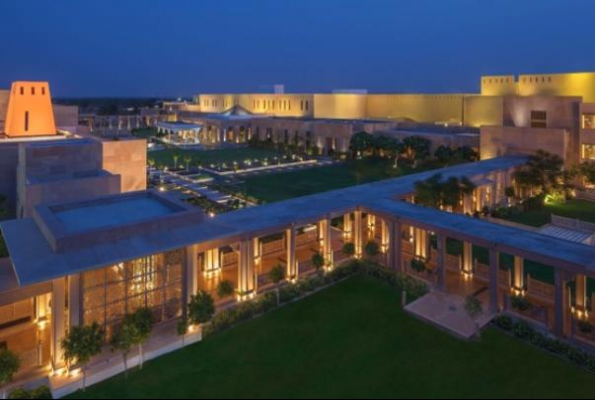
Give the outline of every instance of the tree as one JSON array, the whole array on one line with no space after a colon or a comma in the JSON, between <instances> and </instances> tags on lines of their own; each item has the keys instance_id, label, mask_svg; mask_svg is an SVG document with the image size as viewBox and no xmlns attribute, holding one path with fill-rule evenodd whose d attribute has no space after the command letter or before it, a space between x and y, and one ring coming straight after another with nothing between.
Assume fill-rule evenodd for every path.
<instances>
[{"instance_id":1,"label":"tree","mask_svg":"<svg viewBox=\"0 0 595 400\"><path fill-rule=\"evenodd\" d=\"M353 257L355 254L355 245L352 243L349 242L344 244L342 250L343 254L349 257Z\"/></svg>"},{"instance_id":2,"label":"tree","mask_svg":"<svg viewBox=\"0 0 595 400\"><path fill-rule=\"evenodd\" d=\"M269 271L269 277L271 281L275 284L279 283L285 279L285 269L283 265L279 264L275 266Z\"/></svg>"},{"instance_id":3,"label":"tree","mask_svg":"<svg viewBox=\"0 0 595 400\"><path fill-rule=\"evenodd\" d=\"M396 141L383 135L373 136L373 142L372 144L374 152L374 155L379 156L386 156L388 151L393 147L393 145Z\"/></svg>"},{"instance_id":4,"label":"tree","mask_svg":"<svg viewBox=\"0 0 595 400\"><path fill-rule=\"evenodd\" d=\"M136 339L139 335L136 326L131 319L125 318L123 323L110 339L110 343L112 351L120 351L123 358L126 380L128 376L128 356L132 348L136 343Z\"/></svg>"},{"instance_id":5,"label":"tree","mask_svg":"<svg viewBox=\"0 0 595 400\"><path fill-rule=\"evenodd\" d=\"M435 158L442 164L447 165L450 163L455 156L455 151L450 148L451 147L444 145L442 145L438 147L434 153Z\"/></svg>"},{"instance_id":6,"label":"tree","mask_svg":"<svg viewBox=\"0 0 595 400\"><path fill-rule=\"evenodd\" d=\"M16 354L11 351L7 349L2 349L0 352L0 387L2 387L2 398L6 398L6 395L4 387L10 382L12 381L13 377L18 371L20 368L21 362L19 358Z\"/></svg>"},{"instance_id":7,"label":"tree","mask_svg":"<svg viewBox=\"0 0 595 400\"><path fill-rule=\"evenodd\" d=\"M138 309L132 314L125 316L125 324L127 319L131 319L128 323L132 324L136 328L132 331L136 333L133 337L135 346L136 344L139 348L140 364L140 368L143 369L144 359L143 345L150 336L153 326L153 311L149 308L144 307Z\"/></svg>"},{"instance_id":8,"label":"tree","mask_svg":"<svg viewBox=\"0 0 595 400\"><path fill-rule=\"evenodd\" d=\"M86 390L86 372L87 366L91 359L101 352L104 341L104 331L96 322L87 326L73 326L67 336L62 340L61 344L64 354L65 362L69 368L71 364L75 360L82 366L83 380L83 390Z\"/></svg>"},{"instance_id":9,"label":"tree","mask_svg":"<svg viewBox=\"0 0 595 400\"><path fill-rule=\"evenodd\" d=\"M465 196L472 195L476 189L476 185L467 177L451 177L444 182L441 174L436 174L424 181L419 181L415 183L415 199L417 203L425 206L434 208L447 207L455 211L459 209L462 201Z\"/></svg>"},{"instance_id":10,"label":"tree","mask_svg":"<svg viewBox=\"0 0 595 400\"><path fill-rule=\"evenodd\" d=\"M458 160L466 162L474 162L479 160L479 154L472 148L467 146L464 146L457 148L454 155Z\"/></svg>"},{"instance_id":11,"label":"tree","mask_svg":"<svg viewBox=\"0 0 595 400\"><path fill-rule=\"evenodd\" d=\"M359 132L352 136L350 143L350 149L355 157L368 151L372 149L374 145L374 137L366 132Z\"/></svg>"},{"instance_id":12,"label":"tree","mask_svg":"<svg viewBox=\"0 0 595 400\"><path fill-rule=\"evenodd\" d=\"M184 161L186 166L186 170L189 170L190 166L191 161L192 163L192 157L190 155L186 155L188 156L185 156Z\"/></svg>"},{"instance_id":13,"label":"tree","mask_svg":"<svg viewBox=\"0 0 595 400\"><path fill-rule=\"evenodd\" d=\"M476 335L479 339L480 331L479 324L476 319L483 313L483 308L481 302L474 296L471 295L466 298L464 307L467 314L473 321L475 325Z\"/></svg>"},{"instance_id":14,"label":"tree","mask_svg":"<svg viewBox=\"0 0 595 400\"><path fill-rule=\"evenodd\" d=\"M373 258L377 256L380 252L380 250L379 246L377 242L373 240L371 240L366 243L364 250L367 256L371 258Z\"/></svg>"},{"instance_id":15,"label":"tree","mask_svg":"<svg viewBox=\"0 0 595 400\"><path fill-rule=\"evenodd\" d=\"M415 162L425 160L429 156L431 143L430 141L422 137L418 136L406 137L403 141L405 157L415 164Z\"/></svg>"},{"instance_id":16,"label":"tree","mask_svg":"<svg viewBox=\"0 0 595 400\"><path fill-rule=\"evenodd\" d=\"M542 150L538 150L535 155L530 156L525 164L520 167L515 171L514 176L515 181L519 188L527 192L532 196L536 193L544 197L569 188L570 174L565 173L564 168L564 160L558 156L549 153Z\"/></svg>"},{"instance_id":17,"label":"tree","mask_svg":"<svg viewBox=\"0 0 595 400\"><path fill-rule=\"evenodd\" d=\"M415 203L428 207L435 208L440 208L442 201L442 180L443 178L441 174L436 174L423 181L419 181L415 183Z\"/></svg>"},{"instance_id":18,"label":"tree","mask_svg":"<svg viewBox=\"0 0 595 400\"><path fill-rule=\"evenodd\" d=\"M179 152L175 151L172 157L174 162L174 168L177 169L178 163L179 160L181 156Z\"/></svg>"},{"instance_id":19,"label":"tree","mask_svg":"<svg viewBox=\"0 0 595 400\"><path fill-rule=\"evenodd\" d=\"M312 264L316 270L317 271L324 267L325 263L324 257L319 252L315 252L317 253L313 254L311 260Z\"/></svg>"},{"instance_id":20,"label":"tree","mask_svg":"<svg viewBox=\"0 0 595 400\"><path fill-rule=\"evenodd\" d=\"M590 185L594 185L595 183L595 163L593 162L584 162L586 163L582 163L578 169L577 173L581 175L584 179L586 183Z\"/></svg>"},{"instance_id":21,"label":"tree","mask_svg":"<svg viewBox=\"0 0 595 400\"><path fill-rule=\"evenodd\" d=\"M234 292L234 288L233 283L228 280L223 280L218 284L217 289L217 294L220 299L222 299L231 296Z\"/></svg>"},{"instance_id":22,"label":"tree","mask_svg":"<svg viewBox=\"0 0 595 400\"><path fill-rule=\"evenodd\" d=\"M192 324L196 325L200 325L209 322L212 318L215 312L215 306L214 301L211 295L204 291L200 291L197 295L191 297L190 303L188 305L188 321Z\"/></svg>"}]
</instances>

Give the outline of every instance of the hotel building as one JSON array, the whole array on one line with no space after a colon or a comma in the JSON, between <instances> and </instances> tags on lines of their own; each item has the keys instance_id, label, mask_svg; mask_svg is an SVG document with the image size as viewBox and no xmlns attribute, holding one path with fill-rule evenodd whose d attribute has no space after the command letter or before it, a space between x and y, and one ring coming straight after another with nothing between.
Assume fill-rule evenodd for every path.
<instances>
[{"instance_id":1,"label":"hotel building","mask_svg":"<svg viewBox=\"0 0 595 400\"><path fill-rule=\"evenodd\" d=\"M367 240L377 240L382 251L381 263L388 268L421 279L438 290L460 292L459 280L471 281L473 289L484 288L484 301L491 312L510 312L510 296L520 294L530 297L543 311L533 322L554 335L595 347L595 339L579 337L573 327L581 319L590 318L587 285L595 275L595 247L522 229L412 205L415 183L436 173L428 172L231 212L210 218L203 211L146 188L146 141L129 137L103 138L56 128L59 113L52 103L47 83L15 82L9 92L0 92L0 122L3 134L0 140L0 193L6 195L16 218L0 224L11 257L0 260L0 344L18 353L23 361L22 379L46 375L64 366L60 342L72 326L97 322L110 334L125 315L141 307L150 307L164 332L185 313L189 297L201 290L211 291L220 280L232 281L237 295L218 305L227 307L275 288L267 273L280 262L285 267L287 280L296 281L314 273L310 255L319 251L332 267L344 261L343 244L353 243L359 257ZM308 140L326 151L346 151L351 135L359 131L402 135L402 124L451 125L477 129L482 161L441 170L444 177L469 177L478 187L465 201L464 210L469 213L506 202L505 189L513 184L513 173L525 160L525 156L541 149L560 155L569 166L595 156L595 74L483 77L481 94L409 95L341 94L198 95L193 106L169 105L179 121L203 124L202 140L213 143L258 140L289 141L292 133L305 144ZM525 274L525 259L549 266L555 279L552 285L538 282ZM430 278L411 269L411 259L422 257L436 273ZM464 242L463 256L456 258L445 253L448 238ZM481 264L473 258L473 245L489 249L489 263ZM57 394L68 393L68 381L50 380ZM514 268L505 269L500 266L501 253L514 258ZM469 140L438 132L435 141Z\"/></svg>"}]
</instances>

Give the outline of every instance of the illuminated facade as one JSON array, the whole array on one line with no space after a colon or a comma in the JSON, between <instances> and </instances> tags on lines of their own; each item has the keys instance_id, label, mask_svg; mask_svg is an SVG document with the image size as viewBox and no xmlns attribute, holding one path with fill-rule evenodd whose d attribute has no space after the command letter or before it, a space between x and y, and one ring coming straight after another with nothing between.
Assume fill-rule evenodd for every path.
<instances>
[{"instance_id":1,"label":"illuminated facade","mask_svg":"<svg viewBox=\"0 0 595 400\"><path fill-rule=\"evenodd\" d=\"M182 346L171 325L186 314L188 300L201 289L214 295L218 307L227 307L276 289L269 272L280 265L288 281L302 281L317 272L311 261L314 253L322 254L329 270L349 259L342 250L346 243L354 244L356 257L362 256L366 242L376 240L381 250L378 260L384 267L422 280L439 291L460 293L460 287L472 288L492 312L513 313L509 303L514 295L526 296L540 306L539 317L520 315L559 337L595 343L595 338L580 337L575 328L579 322L588 320L595 298L589 298L585 287L595 276L595 248L463 215L507 204L506 189L513 185L513 173L538 147L560 155L570 164L595 158L595 105L591 104L590 74L559 77L483 77L481 94L410 95L349 93L331 94L199 95L193 108L176 110L178 120L201 123L201 143L245 142L251 139L316 146L327 150L346 151L352 135L362 130L403 136L398 122L474 126L480 137L436 138L455 147L478 140L483 160L442 170L444 178L468 176L478 187L461 201L458 214L414 206L415 183L433 176L432 171L213 216L161 193L146 190L146 141L128 138L115 139L59 134L50 126L45 138L18 139L18 133L39 133L36 122L30 121L29 131L14 124L13 109L36 109L37 102L6 106L5 137L0 142L0 169L2 189L14 200L16 219L0 223L11 257L0 262L0 342L27 360L23 374L47 374L64 368L60 342L73 326L98 322L110 336L126 314L144 306L153 310L159 333L153 344L155 356ZM525 272L525 260L545 264L555 278L551 283L538 282ZM52 375L51 383L58 394L66 394L74 382ZM448 238L463 242L462 256L448 256L444 246ZM488 249L489 260L482 263L474 258L473 245ZM234 292L219 296L217 288L221 281L230 281ZM412 269L412 259L426 262L431 274ZM512 266L500 265L500 254L513 258ZM103 364L95 380L110 376ZM103 362L115 362L113 356Z\"/></svg>"}]
</instances>

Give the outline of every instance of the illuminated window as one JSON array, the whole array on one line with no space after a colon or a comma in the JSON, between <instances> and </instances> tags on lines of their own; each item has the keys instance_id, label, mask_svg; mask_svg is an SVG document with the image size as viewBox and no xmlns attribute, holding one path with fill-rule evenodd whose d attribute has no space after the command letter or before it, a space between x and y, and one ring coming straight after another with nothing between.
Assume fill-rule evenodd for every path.
<instances>
[{"instance_id":1,"label":"illuminated window","mask_svg":"<svg viewBox=\"0 0 595 400\"><path fill-rule=\"evenodd\" d=\"M545 111L531 111L531 127L534 128L547 128L547 112Z\"/></svg>"},{"instance_id":2,"label":"illuminated window","mask_svg":"<svg viewBox=\"0 0 595 400\"><path fill-rule=\"evenodd\" d=\"M595 114L583 114L582 119L582 128L585 129L595 129Z\"/></svg>"},{"instance_id":3,"label":"illuminated window","mask_svg":"<svg viewBox=\"0 0 595 400\"><path fill-rule=\"evenodd\" d=\"M582 158L585 159L591 160L595 160L595 145L591 144L583 144L582 147Z\"/></svg>"}]
</instances>

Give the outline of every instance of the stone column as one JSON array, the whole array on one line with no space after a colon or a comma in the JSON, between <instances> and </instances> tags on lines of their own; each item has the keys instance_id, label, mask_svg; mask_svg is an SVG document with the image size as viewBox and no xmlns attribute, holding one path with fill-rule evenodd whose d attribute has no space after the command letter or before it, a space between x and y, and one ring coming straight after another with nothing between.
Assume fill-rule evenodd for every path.
<instances>
[{"instance_id":1,"label":"stone column","mask_svg":"<svg viewBox=\"0 0 595 400\"><path fill-rule=\"evenodd\" d=\"M287 261L287 269L286 276L289 281L298 279L298 267L296 259L296 238L297 234L295 226L293 226L286 230L286 239Z\"/></svg>"},{"instance_id":2,"label":"stone column","mask_svg":"<svg viewBox=\"0 0 595 400\"><path fill-rule=\"evenodd\" d=\"M475 211L473 208L473 199L471 195L465 195L463 201L463 212L466 214L473 215L474 211Z\"/></svg>"},{"instance_id":3,"label":"stone column","mask_svg":"<svg viewBox=\"0 0 595 400\"><path fill-rule=\"evenodd\" d=\"M254 257L254 274L255 287L254 289L257 293L259 289L258 286L258 275L260 270L262 259L261 260L262 252L262 245L259 238L257 237L252 240L253 251Z\"/></svg>"},{"instance_id":4,"label":"stone column","mask_svg":"<svg viewBox=\"0 0 595 400\"><path fill-rule=\"evenodd\" d=\"M63 352L60 344L62 340L66 335L66 322L65 318L66 294L66 278L59 278L52 281L52 348L52 363L55 368L60 368L64 366Z\"/></svg>"},{"instance_id":5,"label":"stone column","mask_svg":"<svg viewBox=\"0 0 595 400\"><path fill-rule=\"evenodd\" d=\"M392 243L391 251L389 252L392 256L392 267L395 272L403 272L402 249L402 225L400 222L396 222L393 224L393 228L391 236L391 245Z\"/></svg>"},{"instance_id":6,"label":"stone column","mask_svg":"<svg viewBox=\"0 0 595 400\"><path fill-rule=\"evenodd\" d=\"M585 310L586 312L588 299L587 298L587 277L584 275L577 275L575 279L576 285L575 302L576 306L576 310L584 315Z\"/></svg>"},{"instance_id":7,"label":"stone column","mask_svg":"<svg viewBox=\"0 0 595 400\"><path fill-rule=\"evenodd\" d=\"M251 238L240 243L240 247L238 275L238 291L240 300L247 299L245 298L255 292L254 257L254 243Z\"/></svg>"},{"instance_id":8,"label":"stone column","mask_svg":"<svg viewBox=\"0 0 595 400\"><path fill-rule=\"evenodd\" d=\"M361 258L363 255L363 249L364 245L363 240L363 229L362 212L358 210L354 212L355 217L354 226L354 235L353 233L355 249L355 254L357 258Z\"/></svg>"},{"instance_id":9,"label":"stone column","mask_svg":"<svg viewBox=\"0 0 595 400\"><path fill-rule=\"evenodd\" d=\"M349 213L344 215L344 227L343 225L344 238L346 242L353 240L353 226L351 218L351 213Z\"/></svg>"},{"instance_id":10,"label":"stone column","mask_svg":"<svg viewBox=\"0 0 595 400\"><path fill-rule=\"evenodd\" d=\"M554 329L554 334L560 337L564 337L566 332L566 323L568 310L569 308L567 292L567 282L565 272L559 269L555 269L555 306Z\"/></svg>"},{"instance_id":11,"label":"stone column","mask_svg":"<svg viewBox=\"0 0 595 400\"><path fill-rule=\"evenodd\" d=\"M386 255L386 267L394 271L396 268L395 245L395 222L390 220L386 221L383 221L385 226L383 229L383 237L384 235L384 230L386 230L386 247L385 251Z\"/></svg>"},{"instance_id":12,"label":"stone column","mask_svg":"<svg viewBox=\"0 0 595 400\"><path fill-rule=\"evenodd\" d=\"M385 266L391 268L391 261L389 260L390 248L390 243L391 229L389 225L385 219L381 219L381 251L384 256Z\"/></svg>"},{"instance_id":13,"label":"stone column","mask_svg":"<svg viewBox=\"0 0 595 400\"><path fill-rule=\"evenodd\" d=\"M490 302L490 313L497 313L499 309L499 302L498 298L499 286L499 261L500 253L494 250L490 250L489 255L489 280Z\"/></svg>"},{"instance_id":14,"label":"stone column","mask_svg":"<svg viewBox=\"0 0 595 400\"><path fill-rule=\"evenodd\" d=\"M513 289L516 293L514 294L520 294L524 293L525 286L524 267L524 258L517 256L515 256L514 259L513 283Z\"/></svg>"},{"instance_id":15,"label":"stone column","mask_svg":"<svg viewBox=\"0 0 595 400\"><path fill-rule=\"evenodd\" d=\"M68 294L69 316L69 327L77 326L81 324L81 278L80 274L76 274L68 277Z\"/></svg>"},{"instance_id":16,"label":"stone column","mask_svg":"<svg viewBox=\"0 0 595 400\"><path fill-rule=\"evenodd\" d=\"M187 247L186 248L186 268L185 287L186 295L184 296L186 300L187 305L190 301L191 297L198 293L198 262L197 245L192 245ZM184 307L184 312L186 312L186 307Z\"/></svg>"},{"instance_id":17,"label":"stone column","mask_svg":"<svg viewBox=\"0 0 595 400\"><path fill-rule=\"evenodd\" d=\"M428 259L428 232L424 229L418 228L414 228L414 236L415 256L416 256L424 260Z\"/></svg>"},{"instance_id":18,"label":"stone column","mask_svg":"<svg viewBox=\"0 0 595 400\"><path fill-rule=\"evenodd\" d=\"M325 259L325 261L331 265L333 264L333 259L334 253L333 255L332 240L332 220L329 215L323 222L323 247L322 245L323 251L323 256Z\"/></svg>"},{"instance_id":19,"label":"stone column","mask_svg":"<svg viewBox=\"0 0 595 400\"><path fill-rule=\"evenodd\" d=\"M473 271L473 247L471 243L465 241L464 240L463 245L462 269L462 270L464 274L471 274Z\"/></svg>"},{"instance_id":20,"label":"stone column","mask_svg":"<svg viewBox=\"0 0 595 400\"><path fill-rule=\"evenodd\" d=\"M437 288L440 291L444 291L446 283L445 253L446 251L446 237L438 233L437 238L437 264L438 268L437 273L438 273Z\"/></svg>"}]
</instances>

